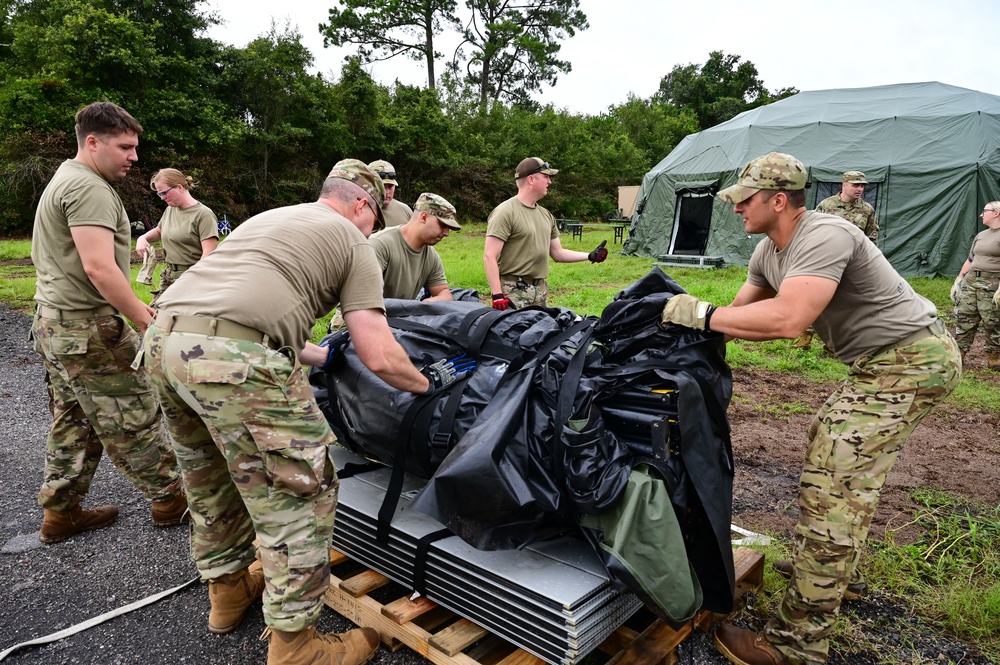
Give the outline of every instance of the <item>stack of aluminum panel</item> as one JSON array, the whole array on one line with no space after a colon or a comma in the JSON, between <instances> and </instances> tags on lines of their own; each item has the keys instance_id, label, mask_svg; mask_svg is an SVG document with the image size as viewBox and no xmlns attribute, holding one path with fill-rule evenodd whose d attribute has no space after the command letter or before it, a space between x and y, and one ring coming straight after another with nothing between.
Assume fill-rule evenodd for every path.
<instances>
[{"instance_id":1,"label":"stack of aluminum panel","mask_svg":"<svg viewBox=\"0 0 1000 665\"><path fill-rule=\"evenodd\" d=\"M642 606L637 596L615 592L593 547L583 541L566 537L517 550L487 552L477 550L452 534L431 543L426 553L424 580L426 595L432 600L550 663L571 665L593 650ZM418 539L444 528L430 517L407 508L412 498L423 486L423 481L408 476L392 523L387 546L376 543L377 517L392 470L383 468L342 479L333 538L334 548L404 586L412 589ZM365 460L337 446L331 449L338 468Z\"/></svg>"}]
</instances>

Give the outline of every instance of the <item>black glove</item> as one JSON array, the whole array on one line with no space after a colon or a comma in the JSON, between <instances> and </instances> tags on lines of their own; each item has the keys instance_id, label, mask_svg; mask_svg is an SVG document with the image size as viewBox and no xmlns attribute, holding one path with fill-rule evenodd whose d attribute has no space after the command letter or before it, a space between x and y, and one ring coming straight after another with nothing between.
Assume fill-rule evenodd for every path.
<instances>
[{"instance_id":1,"label":"black glove","mask_svg":"<svg viewBox=\"0 0 1000 665\"><path fill-rule=\"evenodd\" d=\"M508 309L514 309L513 303L502 293L492 294L492 306L495 310L504 311Z\"/></svg>"},{"instance_id":2,"label":"black glove","mask_svg":"<svg viewBox=\"0 0 1000 665\"><path fill-rule=\"evenodd\" d=\"M471 374L476 368L476 360L463 354L450 359L443 359L425 367L420 372L428 378L429 384L427 394L435 393L456 381L460 380Z\"/></svg>"},{"instance_id":3,"label":"black glove","mask_svg":"<svg viewBox=\"0 0 1000 665\"><path fill-rule=\"evenodd\" d=\"M590 262L595 263L603 262L608 257L608 251L605 246L607 241L603 240L600 245L588 254L588 258Z\"/></svg>"},{"instance_id":4,"label":"black glove","mask_svg":"<svg viewBox=\"0 0 1000 665\"><path fill-rule=\"evenodd\" d=\"M320 344L321 347L328 347L329 351L326 361L319 367L324 371L329 371L332 367L333 362L337 352L342 350L350 341L349 331L343 330L334 334L323 340Z\"/></svg>"}]
</instances>

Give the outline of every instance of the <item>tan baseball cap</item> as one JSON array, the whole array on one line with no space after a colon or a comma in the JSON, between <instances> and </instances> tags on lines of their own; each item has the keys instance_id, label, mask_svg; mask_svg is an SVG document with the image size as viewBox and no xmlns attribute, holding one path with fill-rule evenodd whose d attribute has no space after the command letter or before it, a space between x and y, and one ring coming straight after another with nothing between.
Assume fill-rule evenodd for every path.
<instances>
[{"instance_id":1,"label":"tan baseball cap","mask_svg":"<svg viewBox=\"0 0 1000 665\"><path fill-rule=\"evenodd\" d=\"M385 189L382 179L362 161L355 159L345 159L336 163L326 178L341 178L353 182L373 197L376 203L376 213L377 217L374 230L384 229L385 223L382 207L385 196Z\"/></svg>"},{"instance_id":2,"label":"tan baseball cap","mask_svg":"<svg viewBox=\"0 0 1000 665\"><path fill-rule=\"evenodd\" d=\"M748 163L742 170L736 184L719 191L716 195L727 203L734 204L741 203L761 190L786 190L791 191L805 189L808 185L806 167L795 157L783 153L771 152Z\"/></svg>"},{"instance_id":3,"label":"tan baseball cap","mask_svg":"<svg viewBox=\"0 0 1000 665\"><path fill-rule=\"evenodd\" d=\"M441 196L431 193L422 193L414 205L414 210L426 212L434 216L451 229L458 230L462 228L457 221L456 216L456 209L446 200Z\"/></svg>"},{"instance_id":4,"label":"tan baseball cap","mask_svg":"<svg viewBox=\"0 0 1000 665\"><path fill-rule=\"evenodd\" d=\"M515 172L515 180L537 173L543 173L551 176L556 175L559 171L550 167L549 163L537 157L530 157L521 161L518 165Z\"/></svg>"},{"instance_id":5,"label":"tan baseball cap","mask_svg":"<svg viewBox=\"0 0 1000 665\"><path fill-rule=\"evenodd\" d=\"M380 176L384 183L397 186L398 188L398 183L396 179L396 171L392 164L384 160L376 160L368 165L369 168Z\"/></svg>"},{"instance_id":6,"label":"tan baseball cap","mask_svg":"<svg viewBox=\"0 0 1000 665\"><path fill-rule=\"evenodd\" d=\"M843 182L855 184L868 184L864 173L860 171L848 171L843 174Z\"/></svg>"}]
</instances>

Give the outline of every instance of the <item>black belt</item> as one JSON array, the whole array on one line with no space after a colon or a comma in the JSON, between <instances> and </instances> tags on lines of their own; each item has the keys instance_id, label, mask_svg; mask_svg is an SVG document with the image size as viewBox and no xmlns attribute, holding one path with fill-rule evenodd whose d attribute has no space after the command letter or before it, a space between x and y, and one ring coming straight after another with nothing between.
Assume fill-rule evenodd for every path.
<instances>
[{"instance_id":1,"label":"black belt","mask_svg":"<svg viewBox=\"0 0 1000 665\"><path fill-rule=\"evenodd\" d=\"M167 313L157 313L154 323L168 334L172 332L181 332L207 335L209 337L221 337L241 340L261 344L274 350L281 348L279 344L265 333L241 324L224 319L196 316L186 316Z\"/></svg>"},{"instance_id":2,"label":"black belt","mask_svg":"<svg viewBox=\"0 0 1000 665\"><path fill-rule=\"evenodd\" d=\"M547 280L544 278L532 279L528 278L506 277L501 277L501 281L512 282L516 283L519 286L538 286L544 284Z\"/></svg>"},{"instance_id":3,"label":"black belt","mask_svg":"<svg viewBox=\"0 0 1000 665\"><path fill-rule=\"evenodd\" d=\"M37 308L38 315L43 318L62 320L76 320L96 318L104 316L111 316L119 313L112 305L104 305L93 309L71 310L62 310L44 305L38 305Z\"/></svg>"},{"instance_id":4,"label":"black belt","mask_svg":"<svg viewBox=\"0 0 1000 665\"><path fill-rule=\"evenodd\" d=\"M190 268L193 264L188 265L176 264L168 263L167 266L170 267L171 271L176 272L181 272L185 271Z\"/></svg>"},{"instance_id":5,"label":"black belt","mask_svg":"<svg viewBox=\"0 0 1000 665\"><path fill-rule=\"evenodd\" d=\"M970 272L976 277L996 277L1000 276L1000 272L981 271L977 270L971 270Z\"/></svg>"}]
</instances>

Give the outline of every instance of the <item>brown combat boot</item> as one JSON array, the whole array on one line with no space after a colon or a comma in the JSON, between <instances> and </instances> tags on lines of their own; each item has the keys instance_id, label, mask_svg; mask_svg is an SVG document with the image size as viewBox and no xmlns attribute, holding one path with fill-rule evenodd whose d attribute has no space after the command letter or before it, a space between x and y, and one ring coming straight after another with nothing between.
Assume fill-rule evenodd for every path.
<instances>
[{"instance_id":1,"label":"brown combat boot","mask_svg":"<svg viewBox=\"0 0 1000 665\"><path fill-rule=\"evenodd\" d=\"M850 601L860 598L867 590L867 584L862 580L857 580L849 583L844 592L843 596L843 600ZM790 579L792 575L793 567L791 560L777 560L772 563L772 568L786 579Z\"/></svg>"},{"instance_id":2,"label":"brown combat boot","mask_svg":"<svg viewBox=\"0 0 1000 665\"><path fill-rule=\"evenodd\" d=\"M714 641L717 648L728 660L738 665L781 665L787 662L771 645L763 635L727 624L721 624L716 631Z\"/></svg>"},{"instance_id":3,"label":"brown combat boot","mask_svg":"<svg viewBox=\"0 0 1000 665\"><path fill-rule=\"evenodd\" d=\"M813 334L809 329L801 334L798 338L795 339L791 345L792 348L801 349L807 349L812 345Z\"/></svg>"},{"instance_id":4,"label":"brown combat boot","mask_svg":"<svg viewBox=\"0 0 1000 665\"><path fill-rule=\"evenodd\" d=\"M101 506L91 510L84 510L78 505L67 511L60 511L45 509L39 540L45 544L51 544L63 541L78 533L102 528L114 522L120 512L116 506L108 505Z\"/></svg>"},{"instance_id":5,"label":"brown combat boot","mask_svg":"<svg viewBox=\"0 0 1000 665\"><path fill-rule=\"evenodd\" d=\"M326 634L317 632L314 625L299 632L286 632L267 628L262 636L269 638L267 665L361 665L369 660L377 650L380 638L378 631L367 627L351 630L341 634Z\"/></svg>"},{"instance_id":6,"label":"brown combat boot","mask_svg":"<svg viewBox=\"0 0 1000 665\"><path fill-rule=\"evenodd\" d=\"M988 352L984 355L986 356L987 364L988 369L996 371L1000 371L1000 353L992 352Z\"/></svg>"},{"instance_id":7,"label":"brown combat boot","mask_svg":"<svg viewBox=\"0 0 1000 665\"><path fill-rule=\"evenodd\" d=\"M154 525L158 527L165 527L177 525L189 520L187 499L184 490L181 488L170 498L160 501L156 501L152 503L152 520Z\"/></svg>"},{"instance_id":8,"label":"brown combat boot","mask_svg":"<svg viewBox=\"0 0 1000 665\"><path fill-rule=\"evenodd\" d=\"M209 580L208 587L211 606L208 624L209 631L215 634L226 634L235 630L242 621L248 608L255 602L260 600L265 584L263 569L259 560L244 569Z\"/></svg>"}]
</instances>

